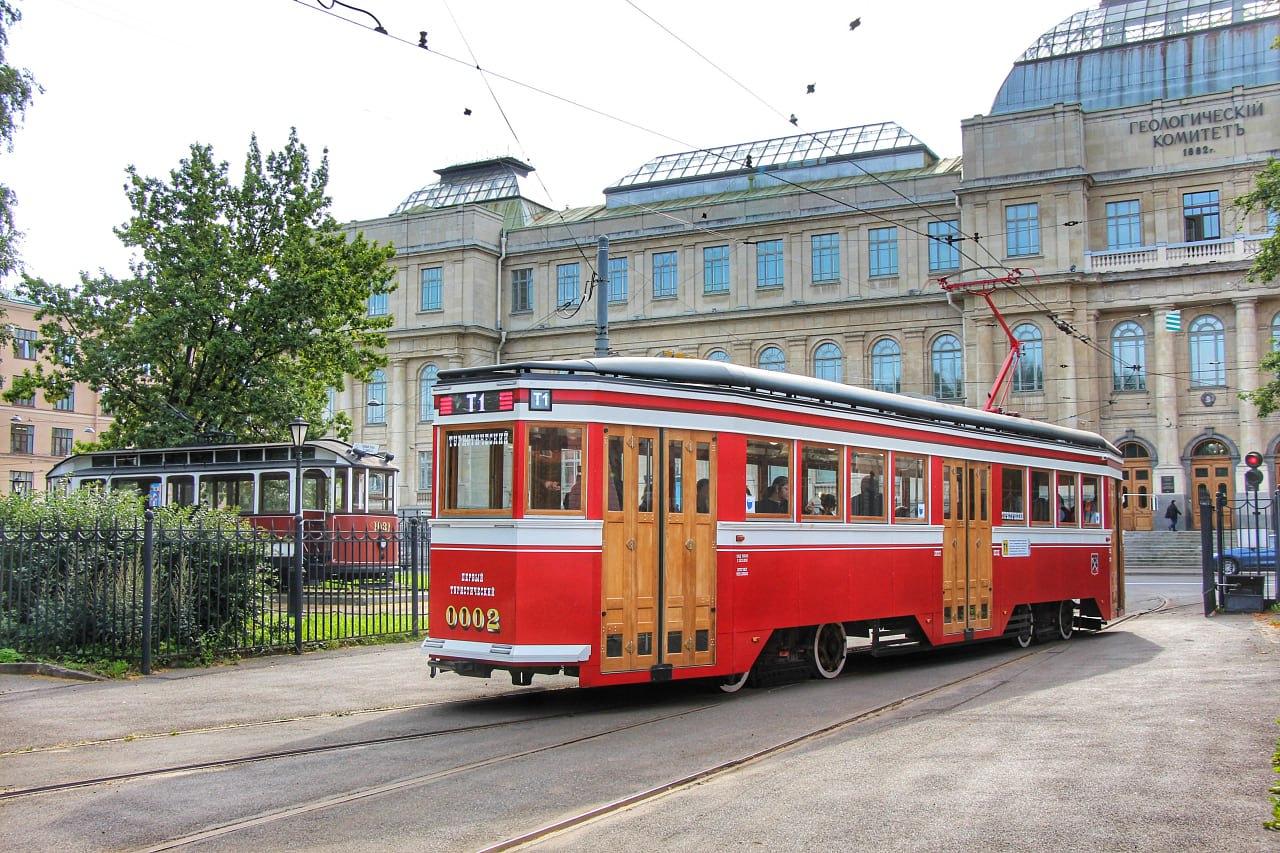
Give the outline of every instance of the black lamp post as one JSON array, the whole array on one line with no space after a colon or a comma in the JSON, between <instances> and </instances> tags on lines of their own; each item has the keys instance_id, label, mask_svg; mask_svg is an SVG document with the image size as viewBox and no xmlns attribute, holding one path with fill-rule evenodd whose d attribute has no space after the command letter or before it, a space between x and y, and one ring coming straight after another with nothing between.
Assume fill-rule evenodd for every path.
<instances>
[{"instance_id":1,"label":"black lamp post","mask_svg":"<svg viewBox=\"0 0 1280 853\"><path fill-rule=\"evenodd\" d=\"M294 619L294 652L300 655L302 650L302 606L304 519L303 510L302 454L309 422L299 417L290 422L289 426L295 459L295 531L294 558L290 588L289 607Z\"/></svg>"}]
</instances>

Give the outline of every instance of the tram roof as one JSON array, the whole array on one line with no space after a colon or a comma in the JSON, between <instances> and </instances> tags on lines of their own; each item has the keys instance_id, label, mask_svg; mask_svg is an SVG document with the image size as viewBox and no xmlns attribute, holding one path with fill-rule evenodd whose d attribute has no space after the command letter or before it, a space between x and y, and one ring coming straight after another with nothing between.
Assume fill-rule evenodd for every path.
<instances>
[{"instance_id":1,"label":"tram roof","mask_svg":"<svg viewBox=\"0 0 1280 853\"><path fill-rule=\"evenodd\" d=\"M514 375L551 373L587 375L721 388L737 391L762 391L799 399L830 403L918 420L949 423L1005 434L1045 440L1120 456L1118 449L1098 434L1019 417L853 386L823 379L699 359L652 357L612 357L556 361L527 361L440 371L439 384L507 377Z\"/></svg>"},{"instance_id":2,"label":"tram roof","mask_svg":"<svg viewBox=\"0 0 1280 853\"><path fill-rule=\"evenodd\" d=\"M222 466L238 469L269 464L285 467L293 466L292 443L274 443L213 445L194 445L158 448L131 448L95 451L73 455L59 462L48 472L47 477L82 475L98 472L104 475L120 475L131 472L150 473L166 469L177 471L187 468L194 470L215 470ZM392 471L398 470L382 456L367 452L339 439L324 438L306 442L303 448L315 451L310 457L304 455L304 464L330 464L367 467Z\"/></svg>"}]
</instances>

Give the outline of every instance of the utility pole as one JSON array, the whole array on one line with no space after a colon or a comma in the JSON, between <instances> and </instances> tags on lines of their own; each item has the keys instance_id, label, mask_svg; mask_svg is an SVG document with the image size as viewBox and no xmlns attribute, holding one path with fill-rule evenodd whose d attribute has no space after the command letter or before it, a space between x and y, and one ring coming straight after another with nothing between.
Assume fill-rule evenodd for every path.
<instances>
[{"instance_id":1,"label":"utility pole","mask_svg":"<svg viewBox=\"0 0 1280 853\"><path fill-rule=\"evenodd\" d=\"M609 239L605 236L598 237L596 301L596 335L594 357L607 357L609 353L608 322L608 293L609 283L608 274L609 252Z\"/></svg>"}]
</instances>

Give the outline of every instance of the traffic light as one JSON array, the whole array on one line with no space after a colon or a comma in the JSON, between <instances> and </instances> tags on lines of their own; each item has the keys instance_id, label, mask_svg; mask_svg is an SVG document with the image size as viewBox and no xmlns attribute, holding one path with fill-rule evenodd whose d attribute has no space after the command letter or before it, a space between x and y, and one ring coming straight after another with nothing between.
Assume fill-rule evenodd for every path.
<instances>
[{"instance_id":1,"label":"traffic light","mask_svg":"<svg viewBox=\"0 0 1280 853\"><path fill-rule=\"evenodd\" d=\"M1245 454L1244 460L1249 469L1245 473L1245 481L1246 489L1252 491L1258 491L1263 481L1264 476L1260 468L1263 462L1263 455L1256 451L1251 451Z\"/></svg>"}]
</instances>

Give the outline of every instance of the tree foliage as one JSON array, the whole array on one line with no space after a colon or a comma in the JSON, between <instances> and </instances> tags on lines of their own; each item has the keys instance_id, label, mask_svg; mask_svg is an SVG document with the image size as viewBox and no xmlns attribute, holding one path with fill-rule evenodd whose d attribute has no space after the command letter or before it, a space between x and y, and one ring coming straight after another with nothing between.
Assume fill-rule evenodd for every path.
<instances>
[{"instance_id":1,"label":"tree foliage","mask_svg":"<svg viewBox=\"0 0 1280 853\"><path fill-rule=\"evenodd\" d=\"M5 59L5 48L8 43L8 32L21 18L21 12L8 0L0 0L0 143L11 152L14 133L39 87L29 70L12 68ZM15 229L12 209L17 199L7 185L0 183L0 275L7 274L17 266L17 240L20 235Z\"/></svg>"},{"instance_id":2,"label":"tree foliage","mask_svg":"<svg viewBox=\"0 0 1280 853\"><path fill-rule=\"evenodd\" d=\"M1280 211L1280 161L1272 159L1258 176L1252 191L1238 199L1236 204L1247 213L1255 210ZM1280 409L1280 351L1272 349L1260 361L1260 370L1277 377L1253 391L1242 392L1241 397L1255 404L1262 418ZM1274 281L1280 274L1280 221L1272 232L1262 243L1248 274L1249 280L1267 283Z\"/></svg>"},{"instance_id":3,"label":"tree foliage","mask_svg":"<svg viewBox=\"0 0 1280 853\"><path fill-rule=\"evenodd\" d=\"M115 234L135 252L129 278L83 275L75 290L27 276L21 285L24 295L41 306L38 347L47 357L13 383L5 395L10 401L42 389L49 400L66 397L76 381L102 390L102 408L116 420L98 441L104 447L188 444L201 433L221 433L252 441L287 439L287 423L296 416L346 435L350 425L344 415L327 422L324 411L328 389L341 388L347 375L363 380L386 360L381 353L390 316L367 316L368 297L391 290L393 249L345 236L329 212L327 153L315 170L294 130L283 150L262 155L255 137L251 139L242 182L231 182L227 163L216 161L211 146L196 144L166 180L142 176L130 166L125 189L134 214Z\"/></svg>"}]
</instances>

